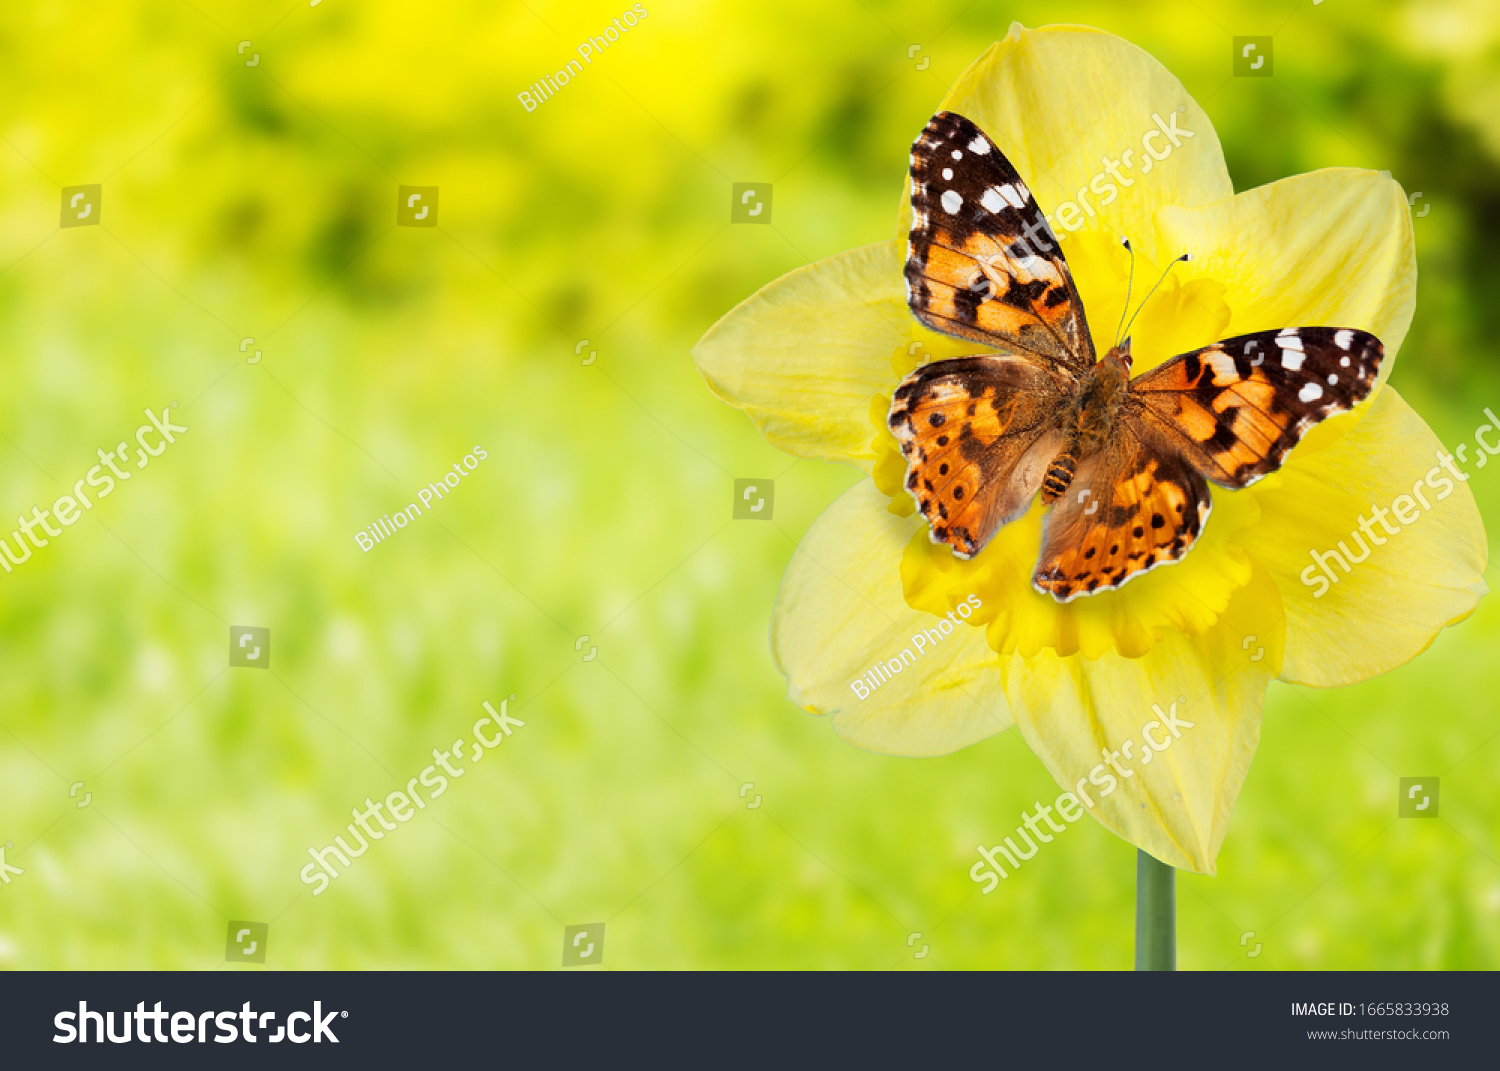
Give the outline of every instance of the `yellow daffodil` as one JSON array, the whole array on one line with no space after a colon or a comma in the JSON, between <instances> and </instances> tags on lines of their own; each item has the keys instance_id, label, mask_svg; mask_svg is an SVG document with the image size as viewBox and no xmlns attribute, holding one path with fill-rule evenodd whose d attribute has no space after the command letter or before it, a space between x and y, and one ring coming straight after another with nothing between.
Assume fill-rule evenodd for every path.
<instances>
[{"instance_id":1,"label":"yellow daffodil","mask_svg":"<svg viewBox=\"0 0 1500 1071\"><path fill-rule=\"evenodd\" d=\"M717 396L746 412L770 442L797 456L842 461L870 473L818 518L789 564L775 610L771 641L795 703L830 718L842 738L871 751L910 756L945 754L1015 725L1063 789L1091 795L1090 813L1112 831L1171 866L1210 874L1260 735L1262 704L1270 679L1328 688L1383 674L1424 650L1440 629L1469 615L1483 593L1488 544L1467 484L1420 494L1443 449L1425 423L1385 381L1412 317L1417 273L1407 199L1389 175L1347 168L1319 170L1235 195L1212 124L1174 76L1128 41L1085 27L1013 28L960 76L938 109L964 114L995 140L1047 212L1078 285L1099 354L1109 349L1126 294L1128 235L1137 255L1136 279L1150 279L1181 252L1192 255L1146 303L1133 330L1135 375L1175 354L1251 331L1304 326L1361 328L1383 339L1386 355L1374 393L1356 409L1313 428L1276 473L1241 492L1213 488L1214 513L1183 562L1136 578L1117 590L1063 604L1031 587L1045 509L1038 501L969 562L932 543L902 484L906 465L885 422L895 384L921 362L983 351L982 346L927 331L909 312L902 272L911 213L904 196L895 240L856 249L784 275L728 313L693 350L698 367ZM1374 528L1365 559L1319 569L1312 555L1352 544L1362 516L1415 493L1427 505L1413 521ZM1172 737L1158 723L1159 754L1117 753L1176 703ZM1102 768L1118 774L1119 788L1104 796L1089 777Z\"/></svg>"}]
</instances>

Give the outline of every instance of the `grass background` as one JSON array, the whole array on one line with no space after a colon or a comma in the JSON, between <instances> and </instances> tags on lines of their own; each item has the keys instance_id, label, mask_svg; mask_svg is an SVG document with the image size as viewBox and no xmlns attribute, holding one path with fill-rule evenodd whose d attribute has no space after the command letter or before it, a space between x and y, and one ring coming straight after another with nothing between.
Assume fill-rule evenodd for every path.
<instances>
[{"instance_id":1,"label":"grass background","mask_svg":"<svg viewBox=\"0 0 1500 1071\"><path fill-rule=\"evenodd\" d=\"M565 924L607 921L606 968L1123 968L1132 962L1134 849L1087 821L987 897L966 876L977 843L994 843L1053 782L1013 731L939 760L862 753L786 701L766 637L778 581L802 532L858 473L779 454L702 386L687 349L732 304L799 264L891 236L910 143L957 74L1014 21L1091 23L1130 38L1173 69L1213 118L1238 190L1325 165L1389 169L1418 201L1419 306L1392 380L1449 444L1467 439L1499 397L1500 16L1482 0L1286 3L645 2L650 15L557 96L527 114L515 96L626 9L622 3L296 3L16 0L0 31L0 501L18 512L49 504L152 408L177 401L182 440L0 584L0 842L24 873L0 888L0 965L18 968L216 968L229 919L270 922L267 968L557 968ZM1184 968L1493 968L1500 964L1500 755L1492 659L1500 618L1490 602L1412 663L1367 685L1325 693L1273 684L1261 743L1214 878L1179 879L1179 960ZM526 725L315 899L296 873L366 796L384 797L509 693ZM430 514L367 554L352 535L446 471L477 443L491 456ZM1442 776L1440 820L1396 820L1398 777ZM1232 35L1275 34L1274 78L1230 78ZM777 480L774 523L730 521L735 477ZM734 181L774 182L773 226L729 226ZM271 629L271 671L226 668L230 624ZM101 226L58 229L60 187L103 182ZM437 229L395 227L399 183L441 187ZM1500 474L1472 481L1484 515L1498 516Z\"/></svg>"}]
</instances>

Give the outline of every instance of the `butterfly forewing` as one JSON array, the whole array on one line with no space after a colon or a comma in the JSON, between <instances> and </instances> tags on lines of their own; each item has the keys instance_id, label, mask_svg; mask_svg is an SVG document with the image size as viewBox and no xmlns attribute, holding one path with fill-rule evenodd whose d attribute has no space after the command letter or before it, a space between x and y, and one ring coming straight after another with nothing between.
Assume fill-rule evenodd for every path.
<instances>
[{"instance_id":1,"label":"butterfly forewing","mask_svg":"<svg viewBox=\"0 0 1500 1071\"><path fill-rule=\"evenodd\" d=\"M934 116L912 147L911 161L913 221L905 270L909 304L918 318L932 329L1012 352L1027 353L1056 362L1078 375L1089 368L1094 357L1083 309L1063 254L1030 190L993 142L970 119L945 111Z\"/></svg>"},{"instance_id":2,"label":"butterfly forewing","mask_svg":"<svg viewBox=\"0 0 1500 1071\"><path fill-rule=\"evenodd\" d=\"M1309 428L1329 416L1349 409L1367 397L1376 380L1384 349L1378 338L1364 331L1326 327L1304 327L1244 334L1174 358L1132 380L1131 396L1138 401L1142 419L1158 425L1158 430L1216 483L1234 489L1245 487L1276 469Z\"/></svg>"},{"instance_id":3,"label":"butterfly forewing","mask_svg":"<svg viewBox=\"0 0 1500 1071\"><path fill-rule=\"evenodd\" d=\"M1001 526L1023 513L1038 489L1048 464L1062 446L1063 436L1057 425L1057 414L1066 395L1054 375L1021 357L984 355L933 362L908 375L895 392L888 421L907 461L906 487L930 525L932 541L947 543L959 557L968 558L978 553Z\"/></svg>"}]
</instances>

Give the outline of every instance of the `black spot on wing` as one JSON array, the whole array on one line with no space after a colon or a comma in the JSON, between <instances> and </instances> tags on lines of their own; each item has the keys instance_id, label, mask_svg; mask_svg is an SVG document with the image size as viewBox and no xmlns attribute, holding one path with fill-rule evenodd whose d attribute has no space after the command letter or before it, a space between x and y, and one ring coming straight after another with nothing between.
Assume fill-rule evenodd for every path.
<instances>
[{"instance_id":1,"label":"black spot on wing","mask_svg":"<svg viewBox=\"0 0 1500 1071\"><path fill-rule=\"evenodd\" d=\"M987 295L988 287L984 291L969 289L955 290L952 296L955 318L961 323L971 327L976 325L978 320L978 310Z\"/></svg>"},{"instance_id":2,"label":"black spot on wing","mask_svg":"<svg viewBox=\"0 0 1500 1071\"><path fill-rule=\"evenodd\" d=\"M1030 311L1038 300L1048 289L1050 284L1044 280L1038 279L1025 283L1020 282L1014 277L1010 277L1007 291L1000 299L1002 303L1018 309Z\"/></svg>"},{"instance_id":3,"label":"black spot on wing","mask_svg":"<svg viewBox=\"0 0 1500 1071\"><path fill-rule=\"evenodd\" d=\"M1217 451L1226 451L1232 449L1239 440L1229 423L1222 420L1216 424L1215 431L1208 444L1211 448Z\"/></svg>"}]
</instances>

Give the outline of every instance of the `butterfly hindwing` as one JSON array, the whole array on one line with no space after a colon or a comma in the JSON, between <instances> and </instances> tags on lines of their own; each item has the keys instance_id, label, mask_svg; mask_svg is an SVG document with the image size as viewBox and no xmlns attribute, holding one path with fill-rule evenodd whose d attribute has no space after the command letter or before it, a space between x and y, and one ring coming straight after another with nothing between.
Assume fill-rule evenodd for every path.
<instances>
[{"instance_id":1,"label":"butterfly hindwing","mask_svg":"<svg viewBox=\"0 0 1500 1071\"><path fill-rule=\"evenodd\" d=\"M1000 527L1025 511L1063 440L1057 418L1067 395L1055 374L1019 356L984 355L933 362L910 373L895 390L888 421L908 464L905 485L931 527L932 541L947 543L960 558L971 558L980 551Z\"/></svg>"},{"instance_id":2,"label":"butterfly hindwing","mask_svg":"<svg viewBox=\"0 0 1500 1071\"><path fill-rule=\"evenodd\" d=\"M945 111L934 116L912 147L911 166L913 220L905 271L909 303L916 316L932 329L1009 351L1025 353L1057 363L1079 375L1093 363L1093 350L1081 302L1060 248L1030 190L993 142L970 119Z\"/></svg>"},{"instance_id":3,"label":"butterfly hindwing","mask_svg":"<svg viewBox=\"0 0 1500 1071\"><path fill-rule=\"evenodd\" d=\"M1375 382L1384 353L1378 338L1364 331L1326 327L1304 327L1244 334L1174 358L1132 380L1131 391L1145 418L1189 457L1209 479L1228 488L1243 488L1276 469L1308 429L1329 416L1349 409L1367 397Z\"/></svg>"},{"instance_id":4,"label":"butterfly hindwing","mask_svg":"<svg viewBox=\"0 0 1500 1071\"><path fill-rule=\"evenodd\" d=\"M1069 490L1056 501L1045 523L1043 542L1033 581L1036 588L1061 602L1115 588L1155 566L1179 561L1195 543L1213 507L1206 479L1187 458L1128 414L1123 418L1115 436L1101 451L1081 463Z\"/></svg>"}]
</instances>

